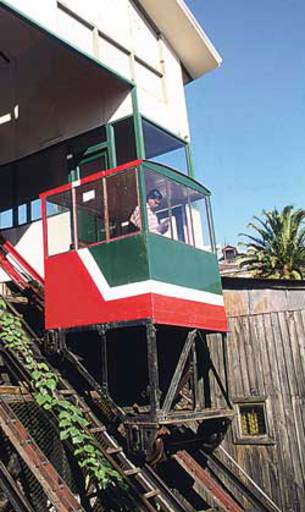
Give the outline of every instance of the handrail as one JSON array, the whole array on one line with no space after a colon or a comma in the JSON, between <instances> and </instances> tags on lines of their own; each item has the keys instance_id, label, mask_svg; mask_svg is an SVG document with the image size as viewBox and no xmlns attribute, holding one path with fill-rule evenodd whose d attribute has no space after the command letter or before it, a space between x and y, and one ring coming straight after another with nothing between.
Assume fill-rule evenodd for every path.
<instances>
[{"instance_id":1,"label":"handrail","mask_svg":"<svg viewBox=\"0 0 305 512\"><path fill-rule=\"evenodd\" d=\"M42 286L44 285L44 280L35 270L23 257L8 240L6 240L0 233L0 243L1 247L5 250L7 254L13 257L16 261L22 268L33 280L37 282Z\"/></svg>"}]
</instances>

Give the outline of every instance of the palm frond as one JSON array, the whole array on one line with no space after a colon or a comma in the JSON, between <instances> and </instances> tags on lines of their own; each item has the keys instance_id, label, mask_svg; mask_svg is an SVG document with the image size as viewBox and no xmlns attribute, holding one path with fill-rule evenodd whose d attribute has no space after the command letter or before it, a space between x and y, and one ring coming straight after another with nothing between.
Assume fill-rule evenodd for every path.
<instances>
[{"instance_id":1,"label":"palm frond","mask_svg":"<svg viewBox=\"0 0 305 512\"><path fill-rule=\"evenodd\" d=\"M255 216L248 226L255 233L241 233L238 235L244 239L238 245L246 248L246 253L240 255L240 267L246 267L254 276L261 277L288 279L303 279L305 275L305 210L301 209L295 210L292 205L286 205L280 213L276 208L270 211L264 210L262 212L263 218Z\"/></svg>"}]
</instances>

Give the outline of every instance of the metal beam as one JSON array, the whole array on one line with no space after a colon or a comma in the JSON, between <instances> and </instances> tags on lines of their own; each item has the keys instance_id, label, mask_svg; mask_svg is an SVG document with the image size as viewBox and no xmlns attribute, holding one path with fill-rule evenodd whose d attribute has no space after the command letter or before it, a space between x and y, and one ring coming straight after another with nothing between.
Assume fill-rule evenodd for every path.
<instances>
[{"instance_id":1,"label":"metal beam","mask_svg":"<svg viewBox=\"0 0 305 512\"><path fill-rule=\"evenodd\" d=\"M146 328L147 344L148 369L149 375L149 387L150 395L151 411L153 417L160 409L160 397L159 378L158 357L157 350L156 329L153 324L148 324Z\"/></svg>"}]
</instances>

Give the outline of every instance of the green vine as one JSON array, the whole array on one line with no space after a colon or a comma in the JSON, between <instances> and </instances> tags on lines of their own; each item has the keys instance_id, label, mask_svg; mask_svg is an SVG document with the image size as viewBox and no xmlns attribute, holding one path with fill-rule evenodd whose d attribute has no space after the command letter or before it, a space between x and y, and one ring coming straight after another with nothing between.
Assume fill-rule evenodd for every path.
<instances>
[{"instance_id":1,"label":"green vine","mask_svg":"<svg viewBox=\"0 0 305 512\"><path fill-rule=\"evenodd\" d=\"M30 373L32 379L31 384L34 398L38 405L47 410L52 410L57 416L61 440L69 440L73 446L73 452L80 467L85 470L88 481L94 480L98 485L100 489L104 489L109 485L119 485L123 489L124 485L121 475L110 465L96 445L93 437L88 432L89 423L79 408L65 399L59 398L57 392L58 379L55 373L51 371L46 363L37 361L33 352L29 338L23 328L21 320L15 315L9 312L4 301L0 298L0 335L2 343L22 359L25 366Z\"/></svg>"}]
</instances>

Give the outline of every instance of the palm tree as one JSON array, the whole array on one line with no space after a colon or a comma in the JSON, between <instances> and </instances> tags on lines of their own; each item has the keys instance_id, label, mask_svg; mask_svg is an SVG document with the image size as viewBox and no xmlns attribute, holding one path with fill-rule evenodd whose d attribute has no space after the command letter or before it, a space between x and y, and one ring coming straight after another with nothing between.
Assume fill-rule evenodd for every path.
<instances>
[{"instance_id":1,"label":"palm tree","mask_svg":"<svg viewBox=\"0 0 305 512\"><path fill-rule=\"evenodd\" d=\"M243 233L239 234L249 240L238 244L247 248L247 252L241 255L240 262L242 267L246 266L248 270L252 273L253 277L283 279L305 279L305 210L301 209L295 210L293 206L288 205L280 212L275 208L270 211L263 210L263 218L254 217L255 222L250 222L247 226L255 230L254 236Z\"/></svg>"}]
</instances>

